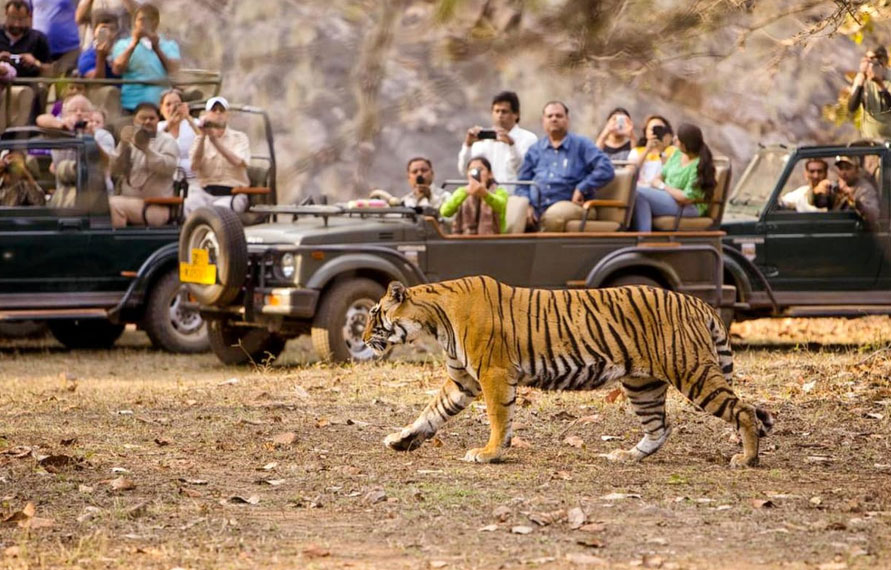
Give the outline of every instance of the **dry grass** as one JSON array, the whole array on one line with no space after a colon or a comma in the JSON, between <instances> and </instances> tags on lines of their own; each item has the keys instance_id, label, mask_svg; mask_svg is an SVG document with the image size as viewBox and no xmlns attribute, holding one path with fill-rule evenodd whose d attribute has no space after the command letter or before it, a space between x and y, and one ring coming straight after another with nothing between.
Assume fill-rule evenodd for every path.
<instances>
[{"instance_id":1,"label":"dry grass","mask_svg":"<svg viewBox=\"0 0 891 570\"><path fill-rule=\"evenodd\" d=\"M529 567L561 568L584 562L619 567L706 568L878 568L891 566L891 351L887 349L888 319L852 321L776 321L736 324L738 392L772 409L778 420L776 432L763 443L762 468L733 472L726 463L737 447L729 427L696 411L676 395L669 404L675 431L665 448L639 466L615 466L598 456L618 446L631 446L640 434L625 402L607 403L603 393L562 394L530 392L518 412L516 435L528 445L511 451L504 465L479 466L458 461L465 449L485 441L487 423L479 405L461 414L433 442L408 455L385 450L380 441L390 430L413 419L441 381L443 367L429 354L416 356L416 362L333 368L308 362L305 342L290 346L282 363L252 369L224 368L211 355L174 356L150 350L140 333L127 333L122 348L106 352L64 352L49 341L10 342L0 348L0 479L3 519L33 503L36 512L22 524L7 522L0 526L0 566L13 568L75 566L85 568L125 567L464 568ZM562 515L579 506L593 527L574 531ZM40 465L44 455L67 455L71 465ZM562 443L567 435L580 437L584 449ZM112 480L129 479L133 489L113 489ZM294 443L275 443L277 435L294 433ZM542 526L530 520L545 513L554 521ZM510 533L515 525L533 528L529 535ZM640 498L603 498L614 493L638 494Z\"/></svg>"}]
</instances>

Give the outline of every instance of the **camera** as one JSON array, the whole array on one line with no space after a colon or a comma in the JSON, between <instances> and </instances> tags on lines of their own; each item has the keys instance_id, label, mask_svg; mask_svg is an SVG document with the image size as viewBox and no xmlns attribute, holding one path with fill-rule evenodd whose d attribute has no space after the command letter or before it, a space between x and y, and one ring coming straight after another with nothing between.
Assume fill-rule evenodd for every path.
<instances>
[{"instance_id":1,"label":"camera","mask_svg":"<svg viewBox=\"0 0 891 570\"><path fill-rule=\"evenodd\" d=\"M11 54L9 55L9 59L12 63L16 64L20 63L22 59L22 55L20 54Z\"/></svg>"},{"instance_id":2,"label":"camera","mask_svg":"<svg viewBox=\"0 0 891 570\"><path fill-rule=\"evenodd\" d=\"M80 120L74 123L74 130L77 131L85 130L87 127L88 122L84 120Z\"/></svg>"},{"instance_id":3,"label":"camera","mask_svg":"<svg viewBox=\"0 0 891 570\"><path fill-rule=\"evenodd\" d=\"M617 114L615 121L615 125L618 130L623 130L626 128L627 122L626 124L627 118L625 115Z\"/></svg>"},{"instance_id":4,"label":"camera","mask_svg":"<svg viewBox=\"0 0 891 570\"><path fill-rule=\"evenodd\" d=\"M477 136L479 140L489 139L493 140L497 138L497 134L495 130L489 129L483 129L485 130L480 130Z\"/></svg>"},{"instance_id":5,"label":"camera","mask_svg":"<svg viewBox=\"0 0 891 570\"><path fill-rule=\"evenodd\" d=\"M660 125L656 125L652 127L652 132L654 137L661 141L662 138L667 134L671 134L671 131L666 126Z\"/></svg>"},{"instance_id":6,"label":"camera","mask_svg":"<svg viewBox=\"0 0 891 570\"><path fill-rule=\"evenodd\" d=\"M416 184L421 185L427 184L425 179L424 176L420 174L416 176Z\"/></svg>"},{"instance_id":7,"label":"camera","mask_svg":"<svg viewBox=\"0 0 891 570\"><path fill-rule=\"evenodd\" d=\"M469 173L471 177L479 182L481 182L481 173L479 169L478 168L474 168L469 171Z\"/></svg>"}]
</instances>

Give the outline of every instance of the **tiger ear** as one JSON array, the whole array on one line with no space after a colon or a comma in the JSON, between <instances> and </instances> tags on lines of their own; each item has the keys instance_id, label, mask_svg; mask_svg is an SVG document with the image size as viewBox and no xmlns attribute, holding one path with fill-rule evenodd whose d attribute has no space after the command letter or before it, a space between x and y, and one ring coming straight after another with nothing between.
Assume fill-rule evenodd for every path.
<instances>
[{"instance_id":1,"label":"tiger ear","mask_svg":"<svg viewBox=\"0 0 891 570\"><path fill-rule=\"evenodd\" d=\"M401 303L407 298L408 294L407 290L403 284L397 281L394 281L389 284L388 289L388 295L391 300L397 303Z\"/></svg>"}]
</instances>

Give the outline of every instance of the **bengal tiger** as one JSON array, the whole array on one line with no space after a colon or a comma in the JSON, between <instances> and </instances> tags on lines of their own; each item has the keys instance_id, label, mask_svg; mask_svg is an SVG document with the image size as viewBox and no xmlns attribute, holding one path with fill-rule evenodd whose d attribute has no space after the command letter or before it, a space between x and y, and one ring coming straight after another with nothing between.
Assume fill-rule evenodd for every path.
<instances>
[{"instance_id":1,"label":"bengal tiger","mask_svg":"<svg viewBox=\"0 0 891 570\"><path fill-rule=\"evenodd\" d=\"M445 351L448 378L441 389L412 424L384 439L385 446L402 451L415 449L482 393L490 426L490 437L485 447L468 450L463 460L482 463L498 461L510 444L517 385L550 390L589 390L618 379L643 427L644 436L632 449L612 451L607 457L611 461L636 462L659 450L672 430L666 420L665 405L668 386L673 385L696 406L732 424L740 433L743 450L730 459L733 467L758 465L759 439L771 430L774 421L770 413L740 400L730 388L733 365L728 333L716 311L701 299L657 288L641 286L578 290L546 290L510 287L484 275L407 288L399 282L392 282L382 300L370 310L363 337L366 344L379 354L386 352L392 345L412 341L424 332L433 335Z\"/></svg>"}]
</instances>

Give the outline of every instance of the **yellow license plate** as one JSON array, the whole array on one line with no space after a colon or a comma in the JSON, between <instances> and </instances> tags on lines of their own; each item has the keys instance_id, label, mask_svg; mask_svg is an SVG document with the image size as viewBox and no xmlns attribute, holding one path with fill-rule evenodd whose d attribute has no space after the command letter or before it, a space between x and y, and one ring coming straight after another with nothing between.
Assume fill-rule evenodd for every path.
<instances>
[{"instance_id":1,"label":"yellow license plate","mask_svg":"<svg viewBox=\"0 0 891 570\"><path fill-rule=\"evenodd\" d=\"M180 263L180 281L186 283L194 283L206 285L212 285L216 284L216 265L209 263L208 251L201 249L191 249L191 263L183 262Z\"/></svg>"}]
</instances>

